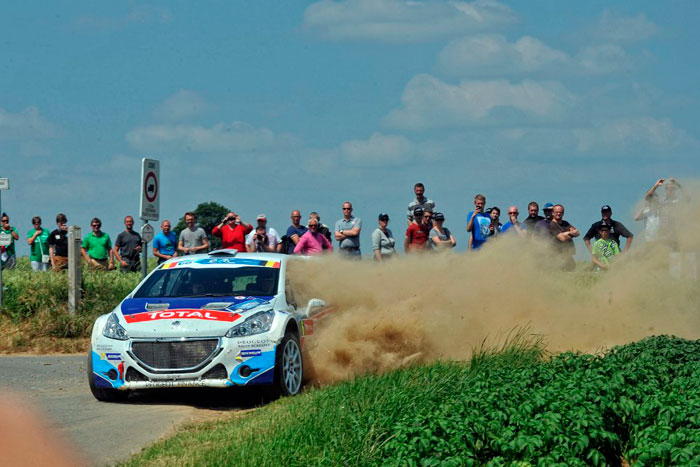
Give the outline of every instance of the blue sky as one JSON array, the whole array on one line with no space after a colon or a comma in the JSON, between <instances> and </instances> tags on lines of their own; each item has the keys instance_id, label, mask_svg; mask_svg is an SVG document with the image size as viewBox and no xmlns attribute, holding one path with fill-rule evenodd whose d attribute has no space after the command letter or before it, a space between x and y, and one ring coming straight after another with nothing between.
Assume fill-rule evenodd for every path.
<instances>
[{"instance_id":1,"label":"blue sky","mask_svg":"<svg viewBox=\"0 0 700 467\"><path fill-rule=\"evenodd\" d=\"M637 233L641 227L630 219L634 204L657 178L675 176L685 181L698 176L700 76L697 54L699 3L691 1L662 2L452 1L359 0L336 2L210 2L195 8L188 2L45 2L40 10L22 2L0 6L0 177L10 177L11 190L2 193L2 206L24 238L35 214L52 227L56 212L66 212L70 222L87 227L89 219L97 215L113 239L122 228L123 215L138 213L141 157L161 160L161 215L174 221L202 201L216 201L237 210L248 222L263 211L277 230L286 230L291 209L317 210L329 226L341 216L341 202L351 200L364 223L363 249L369 253L369 237L380 211L390 212L395 237L403 237L405 212L415 181L423 181L463 248L465 216L477 191L487 195L487 206L516 204L525 213L527 201L564 203L568 220L583 230L598 218L601 204L612 204L615 216Z\"/></svg>"}]
</instances>

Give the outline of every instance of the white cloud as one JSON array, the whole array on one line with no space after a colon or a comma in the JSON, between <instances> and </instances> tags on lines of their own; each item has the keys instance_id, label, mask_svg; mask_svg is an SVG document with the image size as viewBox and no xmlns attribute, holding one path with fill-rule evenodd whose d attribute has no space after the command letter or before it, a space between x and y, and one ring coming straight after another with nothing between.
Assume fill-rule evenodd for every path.
<instances>
[{"instance_id":1,"label":"white cloud","mask_svg":"<svg viewBox=\"0 0 700 467\"><path fill-rule=\"evenodd\" d=\"M201 97L196 93L190 90L183 89L165 99L163 102L154 109L153 114L154 118L165 121L182 121L199 115L208 110L209 104Z\"/></svg>"},{"instance_id":2,"label":"white cloud","mask_svg":"<svg viewBox=\"0 0 700 467\"><path fill-rule=\"evenodd\" d=\"M621 71L630 71L634 66L634 61L621 46L611 44L600 45L587 47L581 50L577 56L577 62L584 71L594 74L606 74Z\"/></svg>"},{"instance_id":3,"label":"white cloud","mask_svg":"<svg viewBox=\"0 0 700 467\"><path fill-rule=\"evenodd\" d=\"M0 140L26 141L33 140L49 139L58 136L58 131L53 124L40 115L39 110L35 107L29 107L18 113L12 113L0 108Z\"/></svg>"},{"instance_id":4,"label":"white cloud","mask_svg":"<svg viewBox=\"0 0 700 467\"><path fill-rule=\"evenodd\" d=\"M590 152L595 150L617 152L631 150L641 150L645 152L674 149L684 145L696 144L695 140L684 131L675 127L669 118L658 119L651 117L643 116L600 121L590 128L572 130L577 142L577 149L581 152ZM672 153L668 151L667 156L672 157Z\"/></svg>"},{"instance_id":5,"label":"white cloud","mask_svg":"<svg viewBox=\"0 0 700 467\"><path fill-rule=\"evenodd\" d=\"M333 40L372 40L399 43L406 43L428 41L472 32L488 30L501 25L514 22L516 18L515 13L508 7L494 0L456 1L449 2L430 0L421 2L410 0L347 0L338 2L327 0L323 0L310 5L306 10L304 16L304 27L317 33L321 36Z\"/></svg>"},{"instance_id":6,"label":"white cloud","mask_svg":"<svg viewBox=\"0 0 700 467\"><path fill-rule=\"evenodd\" d=\"M206 127L195 125L155 125L137 128L127 133L126 140L133 147L142 151L153 152L168 151L183 152L187 151L200 152L253 152L274 151L298 145L297 139L287 134L277 134L266 128L257 128L243 122L234 122L229 124L220 123L210 127Z\"/></svg>"},{"instance_id":7,"label":"white cloud","mask_svg":"<svg viewBox=\"0 0 700 467\"><path fill-rule=\"evenodd\" d=\"M76 27L86 30L104 31L117 30L121 29L131 24L166 24L172 21L173 16L170 10L166 8L144 5L136 5L127 12L121 15L112 16L102 15L84 15L76 18L73 23Z\"/></svg>"},{"instance_id":8,"label":"white cloud","mask_svg":"<svg viewBox=\"0 0 700 467\"><path fill-rule=\"evenodd\" d=\"M395 135L384 135L380 133L373 133L368 140L352 140L342 143L339 148L339 156L342 161L350 165L365 166L385 166L398 165L404 163L415 154L416 149L413 143L403 136Z\"/></svg>"},{"instance_id":9,"label":"white cloud","mask_svg":"<svg viewBox=\"0 0 700 467\"><path fill-rule=\"evenodd\" d=\"M576 97L560 84L555 82L541 82L526 80L517 85L505 80L477 81L464 81L457 85L451 85L429 75L417 75L406 85L402 97L402 108L391 111L385 118L384 123L392 127L415 129L457 126L488 123L499 123L516 120L550 120L555 119L574 103Z\"/></svg>"},{"instance_id":10,"label":"white cloud","mask_svg":"<svg viewBox=\"0 0 700 467\"><path fill-rule=\"evenodd\" d=\"M658 32L659 28L643 14L639 14L635 16L624 16L610 9L605 9L598 22L592 29L590 35L595 40L603 42L616 42L625 43L641 41L650 38Z\"/></svg>"},{"instance_id":11,"label":"white cloud","mask_svg":"<svg viewBox=\"0 0 700 467\"><path fill-rule=\"evenodd\" d=\"M463 76L481 76L495 74L532 72L564 66L569 59L566 53L552 48L540 41L529 36L525 36L513 43L509 43L503 35L476 35L455 40L448 44L440 53L438 59L438 64L441 69L451 74L457 74Z\"/></svg>"}]
</instances>

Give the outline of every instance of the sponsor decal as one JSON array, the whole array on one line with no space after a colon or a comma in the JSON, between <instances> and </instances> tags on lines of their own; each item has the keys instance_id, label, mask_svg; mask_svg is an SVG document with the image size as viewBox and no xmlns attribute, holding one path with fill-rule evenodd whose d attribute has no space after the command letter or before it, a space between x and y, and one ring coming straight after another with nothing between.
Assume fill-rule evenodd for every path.
<instances>
[{"instance_id":1,"label":"sponsor decal","mask_svg":"<svg viewBox=\"0 0 700 467\"><path fill-rule=\"evenodd\" d=\"M107 360L116 361L122 361L122 357L120 353L105 353L107 354L103 354L106 358Z\"/></svg>"},{"instance_id":2,"label":"sponsor decal","mask_svg":"<svg viewBox=\"0 0 700 467\"><path fill-rule=\"evenodd\" d=\"M153 311L133 314L124 316L127 323L133 323L173 319L198 319L208 321L217 321L232 322L239 318L241 315L227 311L223 311L199 309L171 309L173 310Z\"/></svg>"},{"instance_id":3,"label":"sponsor decal","mask_svg":"<svg viewBox=\"0 0 700 467\"><path fill-rule=\"evenodd\" d=\"M170 269L174 268L178 266L182 266L190 264L194 261L190 260L182 260L176 262L164 264L161 268L162 269Z\"/></svg>"},{"instance_id":4,"label":"sponsor decal","mask_svg":"<svg viewBox=\"0 0 700 467\"><path fill-rule=\"evenodd\" d=\"M257 299L252 299L247 301L241 302L229 307L230 311L234 309L243 311L252 309L257 307L261 305L269 303L268 301Z\"/></svg>"},{"instance_id":5,"label":"sponsor decal","mask_svg":"<svg viewBox=\"0 0 700 467\"><path fill-rule=\"evenodd\" d=\"M113 350L113 345L97 344L95 346L95 350L98 351L102 352L111 351Z\"/></svg>"},{"instance_id":6,"label":"sponsor decal","mask_svg":"<svg viewBox=\"0 0 700 467\"><path fill-rule=\"evenodd\" d=\"M251 357L259 356L262 355L262 350L258 349L244 349L246 350L241 350L240 356L244 358Z\"/></svg>"},{"instance_id":7,"label":"sponsor decal","mask_svg":"<svg viewBox=\"0 0 700 467\"><path fill-rule=\"evenodd\" d=\"M235 264L240 265L259 266L280 269L280 261L271 261L250 259L236 258L206 258L195 261L199 264ZM170 263L173 264L180 264L178 263Z\"/></svg>"},{"instance_id":8,"label":"sponsor decal","mask_svg":"<svg viewBox=\"0 0 700 467\"><path fill-rule=\"evenodd\" d=\"M238 341L237 344L240 348L257 347L267 347L271 345L271 341L268 339L258 339L254 340L248 340Z\"/></svg>"}]
</instances>

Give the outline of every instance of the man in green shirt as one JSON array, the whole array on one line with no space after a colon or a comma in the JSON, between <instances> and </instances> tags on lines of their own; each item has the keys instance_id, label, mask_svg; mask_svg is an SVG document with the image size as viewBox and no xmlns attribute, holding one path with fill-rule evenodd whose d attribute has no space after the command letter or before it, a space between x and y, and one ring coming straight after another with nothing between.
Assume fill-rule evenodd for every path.
<instances>
[{"instance_id":1,"label":"man in green shirt","mask_svg":"<svg viewBox=\"0 0 700 467\"><path fill-rule=\"evenodd\" d=\"M618 245L610 235L611 229L611 225L607 222L602 222L599 226L599 231L601 238L594 242L592 249L592 261L597 267L603 270L607 270L613 257L620 254L620 250Z\"/></svg>"},{"instance_id":2,"label":"man in green shirt","mask_svg":"<svg viewBox=\"0 0 700 467\"><path fill-rule=\"evenodd\" d=\"M83 239L81 251L83 257L91 269L96 270L111 270L114 264L112 247L109 235L101 231L101 220L98 218L93 218L91 223L92 232Z\"/></svg>"},{"instance_id":3,"label":"man in green shirt","mask_svg":"<svg viewBox=\"0 0 700 467\"><path fill-rule=\"evenodd\" d=\"M20 239L16 229L9 224L9 216L3 212L0 218L1 228L0 230L4 233L11 235L11 241L10 245L0 247L0 260L3 269L12 269L16 263L15 248L14 241Z\"/></svg>"},{"instance_id":4,"label":"man in green shirt","mask_svg":"<svg viewBox=\"0 0 700 467\"><path fill-rule=\"evenodd\" d=\"M27 235L27 242L30 247L30 262L33 271L47 271L50 259L48 241L49 235L49 231L41 226L42 222L39 216L32 217L32 224L34 228L29 231Z\"/></svg>"}]
</instances>

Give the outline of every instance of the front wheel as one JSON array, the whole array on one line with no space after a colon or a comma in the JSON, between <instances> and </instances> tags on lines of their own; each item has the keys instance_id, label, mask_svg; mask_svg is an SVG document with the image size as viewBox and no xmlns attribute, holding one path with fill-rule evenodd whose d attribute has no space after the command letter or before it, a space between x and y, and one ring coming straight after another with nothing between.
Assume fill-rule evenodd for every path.
<instances>
[{"instance_id":1,"label":"front wheel","mask_svg":"<svg viewBox=\"0 0 700 467\"><path fill-rule=\"evenodd\" d=\"M129 391L123 391L111 388L100 388L95 386L93 368L93 362L92 351L88 351L88 355L87 374L89 386L92 394L97 400L107 402L120 402L126 400L129 394Z\"/></svg>"},{"instance_id":2,"label":"front wheel","mask_svg":"<svg viewBox=\"0 0 700 467\"><path fill-rule=\"evenodd\" d=\"M277 395L286 396L290 396L298 394L301 390L303 378L303 363L299 339L296 334L287 331L277 350L276 356L274 389Z\"/></svg>"}]
</instances>

